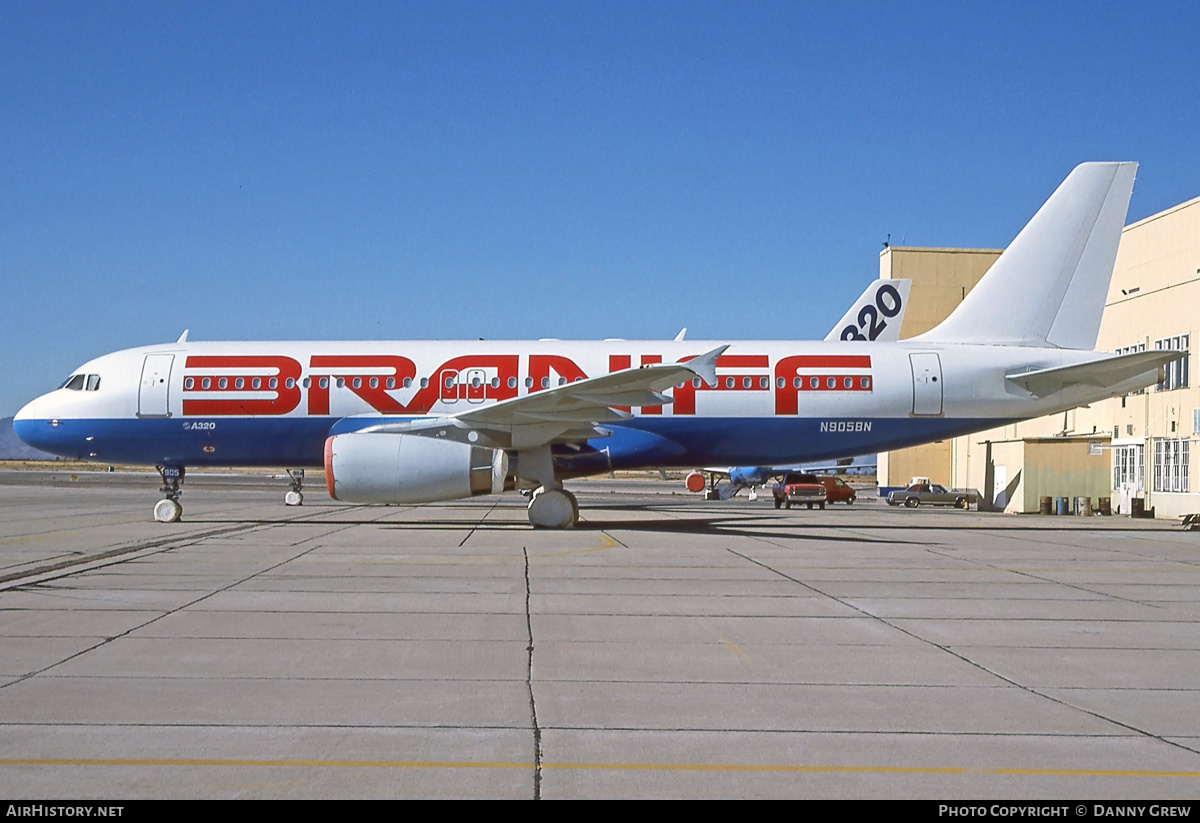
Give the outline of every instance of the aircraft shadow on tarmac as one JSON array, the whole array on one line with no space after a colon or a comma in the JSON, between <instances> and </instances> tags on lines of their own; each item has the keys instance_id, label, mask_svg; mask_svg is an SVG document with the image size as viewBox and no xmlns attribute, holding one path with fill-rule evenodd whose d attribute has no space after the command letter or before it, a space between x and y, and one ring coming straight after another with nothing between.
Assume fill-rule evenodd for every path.
<instances>
[{"instance_id":1,"label":"aircraft shadow on tarmac","mask_svg":"<svg viewBox=\"0 0 1200 823\"><path fill-rule=\"evenodd\" d=\"M659 534L688 534L700 536L719 536L782 539L807 536L827 542L901 544L919 544L924 541L905 539L877 538L861 535L831 533L831 530L878 529L882 527L853 523L811 523L801 524L781 518L736 515L720 517L645 519L608 519L592 520L581 517L573 531L578 532L604 532L617 531ZM528 531L531 535L566 534L571 532L531 530L524 520L465 521L460 519L440 519L424 518L409 522L381 521L377 519L336 517L317 520L212 518L190 517L185 520L190 525L205 525L236 524L282 527L318 527L375 526L383 530L418 531L472 530L478 532ZM627 509L641 509L652 507L631 505Z\"/></svg>"},{"instance_id":2,"label":"aircraft shadow on tarmac","mask_svg":"<svg viewBox=\"0 0 1200 823\"><path fill-rule=\"evenodd\" d=\"M788 513L740 511L714 516L616 518L608 517L623 511L692 513L696 510L687 504L675 506L652 502L613 502L585 507L574 531L601 532L618 531L655 534L682 534L780 539L806 537L824 542L869 543L908 545L928 542L915 534L980 531L1025 533L1076 532L1088 529L1084 524L1058 525L1039 518L1020 518L1021 522L1013 522L1014 518L997 518L997 524L982 524L973 518L968 522L930 522L927 516L918 523L876 522L874 517L845 518L845 513L833 520L823 513ZM476 520L424 518L407 522L366 517L337 516L320 519L187 517L188 524L220 525L234 523L282 527L374 526L387 530L416 531L425 530L528 531L532 534L546 534L550 532L530 530L526 521L505 508L493 519ZM1145 528L1127 527L1112 531L1123 534L1167 531L1162 524L1154 527L1148 523ZM965 513L938 512L935 516L939 520L954 521ZM846 532L893 533L885 538ZM404 507L386 507L383 511L400 515ZM439 504L465 510L465 505ZM362 506L362 510L377 511L375 506Z\"/></svg>"}]
</instances>

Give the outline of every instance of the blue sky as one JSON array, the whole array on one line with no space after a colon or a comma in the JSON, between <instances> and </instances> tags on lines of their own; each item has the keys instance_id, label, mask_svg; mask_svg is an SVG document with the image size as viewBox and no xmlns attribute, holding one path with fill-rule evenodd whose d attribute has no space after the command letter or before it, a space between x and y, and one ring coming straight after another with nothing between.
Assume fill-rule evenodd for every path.
<instances>
[{"instance_id":1,"label":"blue sky","mask_svg":"<svg viewBox=\"0 0 1200 823\"><path fill-rule=\"evenodd\" d=\"M0 415L10 415L90 356L170 339L190 327L192 339L669 338L685 325L694 339L820 338L878 271L878 253L889 233L894 244L1002 248L1076 163L1087 160L1139 160L1130 221L1200 195L1200 7L1193 3L427 2L422 3L14 2L0 5Z\"/></svg>"}]
</instances>

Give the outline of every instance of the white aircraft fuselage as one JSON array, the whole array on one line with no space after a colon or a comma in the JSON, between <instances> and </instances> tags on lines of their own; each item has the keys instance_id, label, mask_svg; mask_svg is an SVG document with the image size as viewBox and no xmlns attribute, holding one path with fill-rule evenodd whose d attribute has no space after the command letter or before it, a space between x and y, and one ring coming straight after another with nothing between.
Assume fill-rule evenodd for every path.
<instances>
[{"instance_id":1,"label":"white aircraft fuselage","mask_svg":"<svg viewBox=\"0 0 1200 823\"><path fill-rule=\"evenodd\" d=\"M389 421L439 417L642 364L678 362L722 344L716 341L510 342L191 342L125 350L89 361L74 373L100 377L97 390L61 388L33 400L15 417L14 430L26 443L61 456L104 462L191 466L321 466L327 437ZM631 419L603 423L609 435L591 438L576 449L556 448L556 464L568 476L630 468L731 463L788 464L898 448L1071 408L1111 394L1112 389L1078 385L1045 398L1034 397L1005 378L1014 371L1054 368L1105 359L1105 355L1082 351L965 345L746 341L734 343L717 359L715 387L696 377L665 391L674 402L633 410Z\"/></svg>"}]
</instances>

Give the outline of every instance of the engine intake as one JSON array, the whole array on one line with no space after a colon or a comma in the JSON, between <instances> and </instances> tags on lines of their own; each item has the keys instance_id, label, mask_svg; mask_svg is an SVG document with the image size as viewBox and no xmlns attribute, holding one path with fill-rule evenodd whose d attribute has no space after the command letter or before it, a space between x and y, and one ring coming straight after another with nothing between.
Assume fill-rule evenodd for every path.
<instances>
[{"instance_id":1,"label":"engine intake","mask_svg":"<svg viewBox=\"0 0 1200 823\"><path fill-rule=\"evenodd\" d=\"M328 492L336 500L358 503L419 503L458 499L503 491L509 461L505 452L456 442L415 435L372 432L352 432L328 437L325 446L325 470Z\"/></svg>"}]
</instances>

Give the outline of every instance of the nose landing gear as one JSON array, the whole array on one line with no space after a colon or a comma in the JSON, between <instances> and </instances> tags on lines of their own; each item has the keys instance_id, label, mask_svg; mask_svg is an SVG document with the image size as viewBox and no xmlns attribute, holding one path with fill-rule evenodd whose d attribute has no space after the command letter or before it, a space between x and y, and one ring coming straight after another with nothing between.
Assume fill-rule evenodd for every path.
<instances>
[{"instance_id":1,"label":"nose landing gear","mask_svg":"<svg viewBox=\"0 0 1200 823\"><path fill-rule=\"evenodd\" d=\"M176 522L181 519L183 508L178 499L182 492L180 487L185 475L185 469L181 466L155 466L162 479L163 485L160 490L166 497L154 505L153 516L156 521L164 523Z\"/></svg>"},{"instance_id":2,"label":"nose landing gear","mask_svg":"<svg viewBox=\"0 0 1200 823\"><path fill-rule=\"evenodd\" d=\"M304 469L289 469L288 472L291 483L291 490L285 494L285 505L290 506L301 506L303 502L302 486L305 473Z\"/></svg>"}]
</instances>

